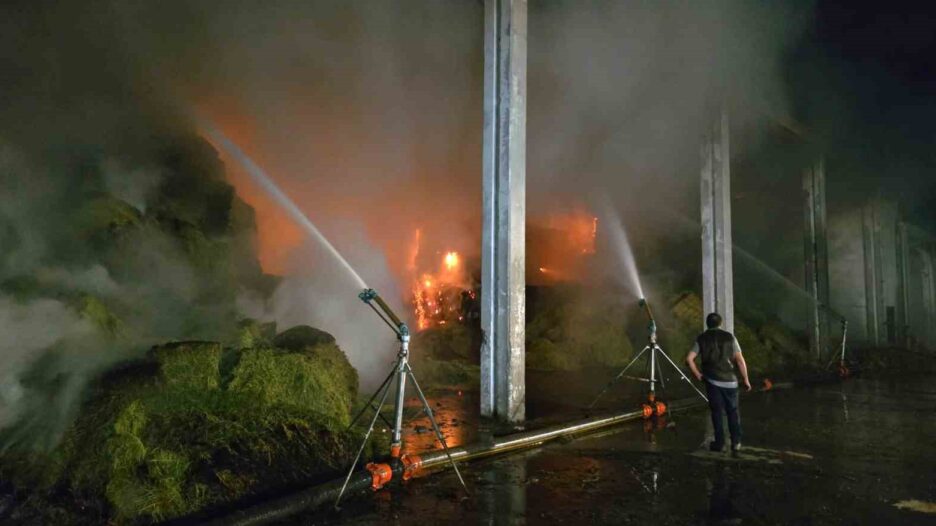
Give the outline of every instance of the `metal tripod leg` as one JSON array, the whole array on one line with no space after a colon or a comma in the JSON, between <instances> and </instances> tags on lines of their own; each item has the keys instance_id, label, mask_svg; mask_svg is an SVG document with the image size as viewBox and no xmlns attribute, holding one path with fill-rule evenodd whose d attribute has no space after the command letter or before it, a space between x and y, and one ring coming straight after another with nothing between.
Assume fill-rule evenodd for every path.
<instances>
[{"instance_id":1,"label":"metal tripod leg","mask_svg":"<svg viewBox=\"0 0 936 526\"><path fill-rule=\"evenodd\" d=\"M662 368L658 360L654 359L652 362L656 365L656 373L661 390L666 390L665 380L663 374ZM665 354L658 344L654 344L651 352L655 355L656 353Z\"/></svg>"},{"instance_id":2,"label":"metal tripod leg","mask_svg":"<svg viewBox=\"0 0 936 526\"><path fill-rule=\"evenodd\" d=\"M420 387L411 367L407 363L405 367L417 391L419 397L423 405L424 410L428 417L432 425L437 438L441 443L444 452L449 462L456 474L466 494L470 495L465 482L455 462L451 456L447 443L439 428L429 404Z\"/></svg>"},{"instance_id":3,"label":"metal tripod leg","mask_svg":"<svg viewBox=\"0 0 936 526\"><path fill-rule=\"evenodd\" d=\"M385 381L383 389L383 393L378 409L373 417L352 465L349 470L335 503L334 507L337 509L341 499L346 489L352 475L358 463L369 438L372 433L377 420L380 415L379 409L383 407L390 390L390 381Z\"/></svg>"},{"instance_id":4,"label":"metal tripod leg","mask_svg":"<svg viewBox=\"0 0 936 526\"><path fill-rule=\"evenodd\" d=\"M371 397L358 413L352 420L347 429L351 429L363 415L369 407L373 409L373 402L391 380L396 372L396 368L394 367L379 387L376 389ZM380 407L375 408L379 414ZM385 421L388 425L390 423Z\"/></svg>"},{"instance_id":5,"label":"metal tripod leg","mask_svg":"<svg viewBox=\"0 0 936 526\"><path fill-rule=\"evenodd\" d=\"M624 374L633 364L637 362L640 358L650 347L648 346L642 349L635 358L611 380L589 405L587 409L592 409L599 400Z\"/></svg>"},{"instance_id":6,"label":"metal tripod leg","mask_svg":"<svg viewBox=\"0 0 936 526\"><path fill-rule=\"evenodd\" d=\"M698 389L684 373L670 358L665 352L662 348L656 347L659 349L659 353L667 360L678 373L682 379L686 381L697 393L701 397L708 403L708 398Z\"/></svg>"}]
</instances>

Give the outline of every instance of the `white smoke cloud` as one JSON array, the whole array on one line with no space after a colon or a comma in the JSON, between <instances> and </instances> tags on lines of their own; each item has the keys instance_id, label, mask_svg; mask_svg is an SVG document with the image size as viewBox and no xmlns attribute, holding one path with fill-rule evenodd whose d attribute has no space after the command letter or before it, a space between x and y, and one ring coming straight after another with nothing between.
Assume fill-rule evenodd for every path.
<instances>
[{"instance_id":1,"label":"white smoke cloud","mask_svg":"<svg viewBox=\"0 0 936 526\"><path fill-rule=\"evenodd\" d=\"M0 430L16 420L23 408L23 398L28 394L21 382L21 376L47 349L67 341L84 339L95 335L96 330L91 323L81 317L71 308L59 301L48 299L41 299L25 304L20 304L9 298L0 296L0 359L4 365L0 376Z\"/></svg>"}]
</instances>

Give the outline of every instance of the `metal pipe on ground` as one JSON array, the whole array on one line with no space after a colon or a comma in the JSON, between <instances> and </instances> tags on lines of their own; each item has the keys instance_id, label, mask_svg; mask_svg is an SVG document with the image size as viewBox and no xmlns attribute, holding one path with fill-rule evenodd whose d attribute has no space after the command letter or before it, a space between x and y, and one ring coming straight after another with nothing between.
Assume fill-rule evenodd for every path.
<instances>
[{"instance_id":1,"label":"metal pipe on ground","mask_svg":"<svg viewBox=\"0 0 936 526\"><path fill-rule=\"evenodd\" d=\"M586 434L629 421L643 419L643 411L627 412L589 418L568 424L562 424L495 438L489 442L483 442L449 449L452 459L458 463L536 447L560 438ZM280 521L297 514L333 504L344 482L341 478L245 509L237 511L204 523L213 526L253 526ZM448 461L444 452L438 451L411 457L410 464L397 462L379 465L388 467L392 474L384 473L394 480L403 478L406 471L424 470L439 466ZM378 475L373 471L365 470L356 473L351 477L346 493L349 497L374 486ZM670 411L679 411L703 405L702 401L695 398L673 402L670 406ZM178 524L192 524L192 521L183 521Z\"/></svg>"}]
</instances>

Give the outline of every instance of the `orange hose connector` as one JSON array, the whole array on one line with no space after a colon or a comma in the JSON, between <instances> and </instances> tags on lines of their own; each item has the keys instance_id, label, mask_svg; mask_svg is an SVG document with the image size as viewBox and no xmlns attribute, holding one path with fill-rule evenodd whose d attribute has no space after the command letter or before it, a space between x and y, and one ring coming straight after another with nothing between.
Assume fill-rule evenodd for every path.
<instances>
[{"instance_id":1,"label":"orange hose connector","mask_svg":"<svg viewBox=\"0 0 936 526\"><path fill-rule=\"evenodd\" d=\"M422 458L417 455L412 455L408 454L402 456L401 461L404 467L402 478L405 481L420 475L422 470Z\"/></svg>"},{"instance_id":2,"label":"orange hose connector","mask_svg":"<svg viewBox=\"0 0 936 526\"><path fill-rule=\"evenodd\" d=\"M643 404L642 407L642 416L644 419L648 419L652 417L654 413L654 408L648 404Z\"/></svg>"},{"instance_id":3,"label":"orange hose connector","mask_svg":"<svg viewBox=\"0 0 936 526\"><path fill-rule=\"evenodd\" d=\"M391 481L393 473L391 467L387 464L368 463L364 468L372 474L372 481L371 488L375 491L379 490Z\"/></svg>"}]
</instances>

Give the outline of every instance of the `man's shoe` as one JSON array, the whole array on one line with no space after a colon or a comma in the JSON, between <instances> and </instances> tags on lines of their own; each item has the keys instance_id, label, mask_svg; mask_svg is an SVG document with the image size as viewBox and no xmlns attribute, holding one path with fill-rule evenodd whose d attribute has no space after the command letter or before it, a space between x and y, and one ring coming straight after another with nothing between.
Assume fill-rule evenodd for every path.
<instances>
[{"instance_id":1,"label":"man's shoe","mask_svg":"<svg viewBox=\"0 0 936 526\"><path fill-rule=\"evenodd\" d=\"M709 450L713 452L723 452L724 450L724 444L718 444L714 441L709 444Z\"/></svg>"},{"instance_id":2,"label":"man's shoe","mask_svg":"<svg viewBox=\"0 0 936 526\"><path fill-rule=\"evenodd\" d=\"M731 447L731 451L732 457L736 458L740 456L740 452L742 447L740 443L733 443Z\"/></svg>"}]
</instances>

